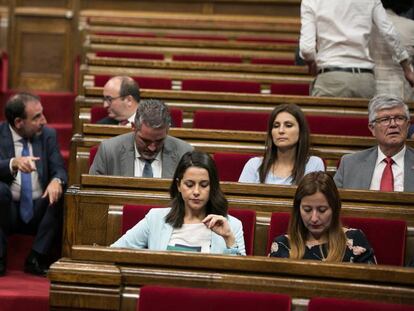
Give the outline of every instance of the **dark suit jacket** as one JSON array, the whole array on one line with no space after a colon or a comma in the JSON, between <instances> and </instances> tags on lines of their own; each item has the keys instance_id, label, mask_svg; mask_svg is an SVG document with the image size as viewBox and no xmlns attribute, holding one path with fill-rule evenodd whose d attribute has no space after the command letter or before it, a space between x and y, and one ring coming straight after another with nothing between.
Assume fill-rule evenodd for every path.
<instances>
[{"instance_id":1,"label":"dark suit jacket","mask_svg":"<svg viewBox=\"0 0 414 311\"><path fill-rule=\"evenodd\" d=\"M104 117L106 118L101 119L95 123L99 124L116 125L120 124L119 123L118 121L114 119L109 117Z\"/></svg>"},{"instance_id":2,"label":"dark suit jacket","mask_svg":"<svg viewBox=\"0 0 414 311\"><path fill-rule=\"evenodd\" d=\"M48 183L54 178L59 178L67 185L67 174L64 166L64 162L57 143L56 132L54 129L44 127L40 136L36 136L32 139L33 155L41 158L39 161L36 161L36 165L40 180L43 190L47 187ZM4 182L10 185L13 181L15 177L10 173L9 164L11 158L15 157L14 146L11 131L7 122L0 123L0 181Z\"/></svg>"}]
</instances>

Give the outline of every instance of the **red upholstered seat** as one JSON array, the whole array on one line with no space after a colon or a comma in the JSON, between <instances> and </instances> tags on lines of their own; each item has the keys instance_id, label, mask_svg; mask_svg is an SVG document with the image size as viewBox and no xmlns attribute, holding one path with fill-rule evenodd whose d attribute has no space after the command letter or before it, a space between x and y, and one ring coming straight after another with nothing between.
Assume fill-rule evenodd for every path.
<instances>
[{"instance_id":1,"label":"red upholstered seat","mask_svg":"<svg viewBox=\"0 0 414 311\"><path fill-rule=\"evenodd\" d=\"M404 264L405 250L406 232L407 226L405 221L379 218L371 218L341 217L343 225L350 228L360 229L363 231L374 250L378 263L381 264L401 266ZM270 246L274 238L287 232L290 215L289 213L280 213L276 212L272 214L268 238L267 253L270 249Z\"/></svg>"},{"instance_id":2,"label":"red upholstered seat","mask_svg":"<svg viewBox=\"0 0 414 311\"><path fill-rule=\"evenodd\" d=\"M89 169L90 168L93 162L99 147L99 145L95 145L90 148L88 161L89 165Z\"/></svg>"},{"instance_id":3,"label":"red upholstered seat","mask_svg":"<svg viewBox=\"0 0 414 311\"><path fill-rule=\"evenodd\" d=\"M308 311L350 311L348 310L357 311L414 311L414 306L404 305L399 304L381 303L373 301L368 301L356 300L331 298L315 297L310 300L308 307Z\"/></svg>"},{"instance_id":4,"label":"red upholstered seat","mask_svg":"<svg viewBox=\"0 0 414 311\"><path fill-rule=\"evenodd\" d=\"M311 134L326 134L333 135L356 136L372 136L372 134L368 127L368 118L360 116L344 116L322 115L306 115L310 130Z\"/></svg>"},{"instance_id":5,"label":"red upholstered seat","mask_svg":"<svg viewBox=\"0 0 414 311\"><path fill-rule=\"evenodd\" d=\"M176 310L183 311L190 311L233 310L242 311L246 310L265 311L289 311L291 308L291 298L287 295L269 293L226 290L221 290L194 288L181 288L153 286L143 286L140 291L140 297L137 306L137 310L142 311L172 311Z\"/></svg>"},{"instance_id":6,"label":"red upholstered seat","mask_svg":"<svg viewBox=\"0 0 414 311\"><path fill-rule=\"evenodd\" d=\"M153 38L157 36L155 34L147 33L142 33L120 32L95 32L94 34L100 35L115 36L134 37L144 37Z\"/></svg>"},{"instance_id":7,"label":"red upholstered seat","mask_svg":"<svg viewBox=\"0 0 414 311\"><path fill-rule=\"evenodd\" d=\"M269 38L261 37L239 37L235 39L237 40L235 41L248 42L258 42L277 43L289 43L296 44L297 46L298 41L297 39L283 38L282 37L278 38L274 37L274 38L267 37Z\"/></svg>"},{"instance_id":8,"label":"red upholstered seat","mask_svg":"<svg viewBox=\"0 0 414 311\"><path fill-rule=\"evenodd\" d=\"M172 82L171 80L167 78L149 77L139 77L133 76L135 77L132 77L138 84L140 88L145 89L171 89L172 87ZM106 83L112 76L106 75L95 75L94 80L94 85L98 87L103 87Z\"/></svg>"},{"instance_id":9,"label":"red upholstered seat","mask_svg":"<svg viewBox=\"0 0 414 311\"><path fill-rule=\"evenodd\" d=\"M137 52L117 51L99 51L95 53L96 56L101 57L125 58L141 59L154 60L164 60L164 55L160 53L153 53Z\"/></svg>"},{"instance_id":10,"label":"red upholstered seat","mask_svg":"<svg viewBox=\"0 0 414 311\"><path fill-rule=\"evenodd\" d=\"M277 65L284 65L291 66L295 65L295 63L294 59L287 59L269 58L251 58L251 63L254 64L258 64Z\"/></svg>"},{"instance_id":11,"label":"red upholstered seat","mask_svg":"<svg viewBox=\"0 0 414 311\"><path fill-rule=\"evenodd\" d=\"M32 236L16 234L10 236L8 240L7 261L7 271L5 276L0 277L0 309L5 311L24 310L31 310L38 311L49 310L49 291L50 283L47 278L27 274L23 272L25 258L28 254L32 246L33 238Z\"/></svg>"},{"instance_id":12,"label":"red upholstered seat","mask_svg":"<svg viewBox=\"0 0 414 311\"><path fill-rule=\"evenodd\" d=\"M194 79L190 80L182 80L182 90L196 91L217 92L223 92L246 93L261 93L261 88L260 83L244 81L213 80Z\"/></svg>"},{"instance_id":13,"label":"red upholstered seat","mask_svg":"<svg viewBox=\"0 0 414 311\"><path fill-rule=\"evenodd\" d=\"M214 153L213 157L218 171L220 181L230 181L237 182L244 167L244 166L249 159L256 156L252 154L230 153Z\"/></svg>"},{"instance_id":14,"label":"red upholstered seat","mask_svg":"<svg viewBox=\"0 0 414 311\"><path fill-rule=\"evenodd\" d=\"M303 95L308 96L309 94L309 86L308 84L304 84L284 83L274 83L272 84L271 85L271 94L295 95Z\"/></svg>"},{"instance_id":15,"label":"red upholstered seat","mask_svg":"<svg viewBox=\"0 0 414 311\"><path fill-rule=\"evenodd\" d=\"M256 219L256 215L255 211L249 210L229 209L229 214L237 218L242 222L244 234L245 246L247 255L253 255L254 237ZM124 205L122 217L122 234L123 234L144 218L151 208L161 208L161 206L151 205Z\"/></svg>"},{"instance_id":16,"label":"red upholstered seat","mask_svg":"<svg viewBox=\"0 0 414 311\"><path fill-rule=\"evenodd\" d=\"M233 56L218 56L198 55L173 55L172 59L174 60L172 61L188 61L205 62L236 63L242 63L242 59L241 57Z\"/></svg>"},{"instance_id":17,"label":"red upholstered seat","mask_svg":"<svg viewBox=\"0 0 414 311\"><path fill-rule=\"evenodd\" d=\"M266 131L269 115L268 113L252 112L219 111L208 111L198 110L194 113L193 120L193 128L212 129L240 130L249 131Z\"/></svg>"},{"instance_id":18,"label":"red upholstered seat","mask_svg":"<svg viewBox=\"0 0 414 311\"><path fill-rule=\"evenodd\" d=\"M186 34L182 34L168 35L168 34L163 37L167 38L176 39L196 40L200 40L219 41L226 41L229 39L228 38L224 36L214 35L196 35Z\"/></svg>"},{"instance_id":19,"label":"red upholstered seat","mask_svg":"<svg viewBox=\"0 0 414 311\"><path fill-rule=\"evenodd\" d=\"M107 112L105 108L101 106L93 106L91 109L91 123L96 123L103 118L107 116ZM174 109L170 109L170 113L172 121L173 126L176 127L182 127L183 123L183 113L181 109L173 108Z\"/></svg>"}]
</instances>

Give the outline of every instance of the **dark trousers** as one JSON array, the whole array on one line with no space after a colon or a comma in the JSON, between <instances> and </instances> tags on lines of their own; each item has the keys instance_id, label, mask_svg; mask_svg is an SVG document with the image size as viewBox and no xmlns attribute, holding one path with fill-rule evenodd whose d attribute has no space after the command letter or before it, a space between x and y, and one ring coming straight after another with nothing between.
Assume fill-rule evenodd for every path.
<instances>
[{"instance_id":1,"label":"dark trousers","mask_svg":"<svg viewBox=\"0 0 414 311\"><path fill-rule=\"evenodd\" d=\"M48 198L40 198L33 201L34 205L34 216L27 224L22 221L20 215L20 202L13 202L9 186L0 181L0 215L1 219L0 234L0 256L3 257L5 255L7 247L7 236L14 233L28 234L35 236L32 249L41 254L47 255L60 233L62 225L62 199L56 204L50 207Z\"/></svg>"}]
</instances>

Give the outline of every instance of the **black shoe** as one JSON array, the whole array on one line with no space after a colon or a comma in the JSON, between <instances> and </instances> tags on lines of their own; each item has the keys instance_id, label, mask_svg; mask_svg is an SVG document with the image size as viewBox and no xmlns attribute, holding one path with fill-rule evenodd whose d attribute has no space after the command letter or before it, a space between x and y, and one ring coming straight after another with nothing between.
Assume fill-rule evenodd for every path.
<instances>
[{"instance_id":1,"label":"black shoe","mask_svg":"<svg viewBox=\"0 0 414 311\"><path fill-rule=\"evenodd\" d=\"M46 276L47 270L43 264L41 262L41 256L39 255L34 254L33 250L26 260L25 263L24 272L39 276Z\"/></svg>"},{"instance_id":2,"label":"black shoe","mask_svg":"<svg viewBox=\"0 0 414 311\"><path fill-rule=\"evenodd\" d=\"M4 276L6 272L6 261L5 257L0 257L0 276Z\"/></svg>"}]
</instances>

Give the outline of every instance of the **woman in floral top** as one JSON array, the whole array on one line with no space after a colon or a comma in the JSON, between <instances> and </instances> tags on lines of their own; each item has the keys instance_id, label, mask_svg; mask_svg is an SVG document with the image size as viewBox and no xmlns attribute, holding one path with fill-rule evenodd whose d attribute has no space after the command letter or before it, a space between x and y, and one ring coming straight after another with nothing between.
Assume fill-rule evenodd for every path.
<instances>
[{"instance_id":1,"label":"woman in floral top","mask_svg":"<svg viewBox=\"0 0 414 311\"><path fill-rule=\"evenodd\" d=\"M332 262L346 262L369 263L376 264L376 259L373 250L365 236L362 230L346 228L342 226L340 219L341 202L337 188L332 178L326 172L313 172L305 176L299 184L295 194L292 211L289 224L288 234L276 237L272 244L270 256L275 257L298 259L311 259Z\"/></svg>"}]
</instances>

